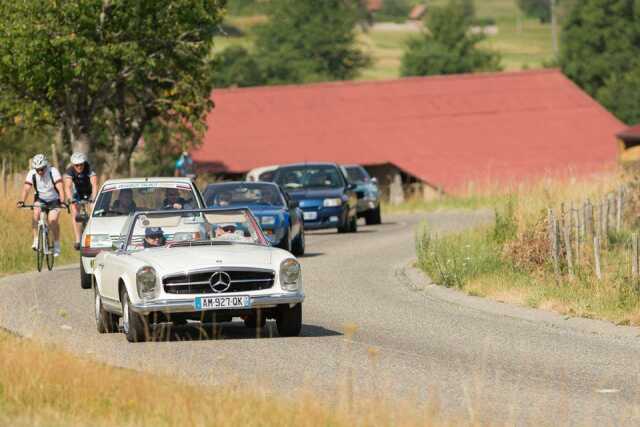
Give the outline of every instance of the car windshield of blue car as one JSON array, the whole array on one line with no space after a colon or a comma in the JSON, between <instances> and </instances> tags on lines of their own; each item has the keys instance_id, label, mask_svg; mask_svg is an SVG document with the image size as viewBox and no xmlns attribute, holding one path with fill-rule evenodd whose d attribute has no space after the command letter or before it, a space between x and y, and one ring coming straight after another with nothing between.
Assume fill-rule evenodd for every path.
<instances>
[{"instance_id":1,"label":"car windshield of blue car","mask_svg":"<svg viewBox=\"0 0 640 427\"><path fill-rule=\"evenodd\" d=\"M127 216L139 211L166 210L179 210L199 208L195 200L194 194L191 186L183 183L159 182L128 182L116 184L106 184L98 196L93 214L94 217L120 216Z\"/></svg>"},{"instance_id":2,"label":"car windshield of blue car","mask_svg":"<svg viewBox=\"0 0 640 427\"><path fill-rule=\"evenodd\" d=\"M294 168L285 168L279 171L278 176L276 180L278 184L287 189L327 188L339 188L344 186L344 183L337 168L333 166L303 166Z\"/></svg>"},{"instance_id":3,"label":"car windshield of blue car","mask_svg":"<svg viewBox=\"0 0 640 427\"><path fill-rule=\"evenodd\" d=\"M261 205L280 208L286 206L283 197L278 187L272 184L251 183L243 184L214 184L208 187L205 192L205 198L207 207L223 207L221 208Z\"/></svg>"},{"instance_id":4,"label":"car windshield of blue car","mask_svg":"<svg viewBox=\"0 0 640 427\"><path fill-rule=\"evenodd\" d=\"M346 167L346 169L349 181L357 184L361 184L367 182L369 178L365 171L359 167Z\"/></svg>"}]
</instances>

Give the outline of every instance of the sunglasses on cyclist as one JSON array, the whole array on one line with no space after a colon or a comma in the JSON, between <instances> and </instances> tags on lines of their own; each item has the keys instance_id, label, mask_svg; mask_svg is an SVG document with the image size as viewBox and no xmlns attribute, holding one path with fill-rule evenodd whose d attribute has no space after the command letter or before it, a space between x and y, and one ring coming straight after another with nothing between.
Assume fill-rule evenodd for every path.
<instances>
[{"instance_id":1,"label":"sunglasses on cyclist","mask_svg":"<svg viewBox=\"0 0 640 427\"><path fill-rule=\"evenodd\" d=\"M39 173L44 172L45 168L43 167L42 168L38 168L34 169L37 170L35 171Z\"/></svg>"}]
</instances>

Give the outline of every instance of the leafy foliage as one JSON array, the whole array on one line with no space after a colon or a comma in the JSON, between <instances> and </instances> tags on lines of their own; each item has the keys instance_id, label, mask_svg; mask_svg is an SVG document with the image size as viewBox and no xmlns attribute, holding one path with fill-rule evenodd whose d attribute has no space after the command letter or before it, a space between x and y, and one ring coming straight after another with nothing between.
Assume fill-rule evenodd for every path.
<instances>
[{"instance_id":1,"label":"leafy foliage","mask_svg":"<svg viewBox=\"0 0 640 427\"><path fill-rule=\"evenodd\" d=\"M491 71L500 70L500 57L497 53L479 49L476 45L484 39L483 35L470 33L470 19L465 14L465 9L460 2L454 1L442 8L431 8L426 23L427 29L420 37L410 39L402 59L401 76L416 76L465 73L476 71Z\"/></svg>"},{"instance_id":2,"label":"leafy foliage","mask_svg":"<svg viewBox=\"0 0 640 427\"><path fill-rule=\"evenodd\" d=\"M369 59L357 45L355 27L360 17L358 0L272 0L268 10L269 21L257 29L256 54L268 83L297 83L319 81L352 79L369 63Z\"/></svg>"},{"instance_id":3,"label":"leafy foliage","mask_svg":"<svg viewBox=\"0 0 640 427\"><path fill-rule=\"evenodd\" d=\"M256 86L265 84L266 80L259 64L257 57L241 46L230 46L215 56L212 62L211 75L213 87L219 88L235 86L242 87Z\"/></svg>"},{"instance_id":4,"label":"leafy foliage","mask_svg":"<svg viewBox=\"0 0 640 427\"><path fill-rule=\"evenodd\" d=\"M630 122L640 119L634 96L637 92L639 80L637 76L640 54L640 3L634 0L585 0L576 3L566 18L563 30L560 60L560 64L565 74L590 94L602 102L623 120Z\"/></svg>"},{"instance_id":5,"label":"leafy foliage","mask_svg":"<svg viewBox=\"0 0 640 427\"><path fill-rule=\"evenodd\" d=\"M551 5L550 0L517 0L518 7L521 9L524 14L530 17L537 18L541 22L545 23L550 22L551 18Z\"/></svg>"},{"instance_id":6,"label":"leafy foliage","mask_svg":"<svg viewBox=\"0 0 640 427\"><path fill-rule=\"evenodd\" d=\"M158 116L167 120L193 123L195 128L201 127L200 119L211 107L209 96L210 85L206 77L208 55L223 11L224 0L86 0L55 2L47 0L35 0L26 2L0 2L0 88L11 98L14 109L37 122L53 124L65 130L75 149L87 151L95 147L101 134L111 140L110 170L115 171L125 167L146 125Z\"/></svg>"}]
</instances>

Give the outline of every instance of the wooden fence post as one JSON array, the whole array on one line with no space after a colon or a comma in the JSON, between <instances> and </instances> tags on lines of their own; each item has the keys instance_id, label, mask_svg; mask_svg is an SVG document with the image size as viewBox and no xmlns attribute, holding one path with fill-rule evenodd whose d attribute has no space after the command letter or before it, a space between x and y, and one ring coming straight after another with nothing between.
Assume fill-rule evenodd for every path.
<instances>
[{"instance_id":1,"label":"wooden fence post","mask_svg":"<svg viewBox=\"0 0 640 427\"><path fill-rule=\"evenodd\" d=\"M7 194L7 185L6 162L6 158L2 157L2 168L1 175L3 190L3 194Z\"/></svg>"},{"instance_id":2,"label":"wooden fence post","mask_svg":"<svg viewBox=\"0 0 640 427\"><path fill-rule=\"evenodd\" d=\"M600 239L598 236L594 237L594 253L595 269L595 273L598 280L602 280L601 264L600 253Z\"/></svg>"},{"instance_id":3,"label":"wooden fence post","mask_svg":"<svg viewBox=\"0 0 640 427\"><path fill-rule=\"evenodd\" d=\"M638 233L633 233L632 238L632 251L631 255L632 261L632 276L633 286L636 290L638 286L639 266L639 247L638 243L639 238Z\"/></svg>"},{"instance_id":4,"label":"wooden fence post","mask_svg":"<svg viewBox=\"0 0 640 427\"><path fill-rule=\"evenodd\" d=\"M572 213L574 222L575 236L575 244L576 242L575 251L575 262L576 266L580 266L580 257L581 243L580 228L581 230L580 223L580 217L578 209L574 209Z\"/></svg>"},{"instance_id":5,"label":"wooden fence post","mask_svg":"<svg viewBox=\"0 0 640 427\"><path fill-rule=\"evenodd\" d=\"M559 265L558 230L558 224L556 219L554 213L553 209L548 209L549 233L551 255L555 276L558 281L560 273Z\"/></svg>"},{"instance_id":6,"label":"wooden fence post","mask_svg":"<svg viewBox=\"0 0 640 427\"><path fill-rule=\"evenodd\" d=\"M616 231L620 233L622 226L622 211L623 207L622 188L619 188L616 194L616 203L617 207L616 212Z\"/></svg>"},{"instance_id":7,"label":"wooden fence post","mask_svg":"<svg viewBox=\"0 0 640 427\"><path fill-rule=\"evenodd\" d=\"M585 229L586 237L590 239L593 237L593 210L593 206L588 198L584 206L584 213Z\"/></svg>"},{"instance_id":8,"label":"wooden fence post","mask_svg":"<svg viewBox=\"0 0 640 427\"><path fill-rule=\"evenodd\" d=\"M574 269L572 252L571 235L571 223L569 219L565 225L563 232L564 242L566 254L566 258L568 271L570 279L574 279ZM568 217L570 220L571 216Z\"/></svg>"},{"instance_id":9,"label":"wooden fence post","mask_svg":"<svg viewBox=\"0 0 640 427\"><path fill-rule=\"evenodd\" d=\"M609 197L604 197L602 207L603 208L602 217L602 236L604 248L608 246L609 219Z\"/></svg>"}]
</instances>

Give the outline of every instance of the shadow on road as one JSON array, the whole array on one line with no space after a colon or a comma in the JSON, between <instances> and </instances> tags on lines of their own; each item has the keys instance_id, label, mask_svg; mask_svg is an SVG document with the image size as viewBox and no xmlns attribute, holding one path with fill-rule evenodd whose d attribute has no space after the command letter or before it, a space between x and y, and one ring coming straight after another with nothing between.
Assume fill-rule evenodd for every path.
<instances>
[{"instance_id":1,"label":"shadow on road","mask_svg":"<svg viewBox=\"0 0 640 427\"><path fill-rule=\"evenodd\" d=\"M231 322L215 324L209 324L191 323L187 325L176 326L169 324L160 324L153 327L151 341L158 342L195 341L223 340L234 339L263 339L272 338L276 339L281 338L278 334L275 322L271 321L263 328L257 329L246 328L242 322ZM307 324L303 324L300 337L323 337L340 336L344 334L320 326Z\"/></svg>"},{"instance_id":2,"label":"shadow on road","mask_svg":"<svg viewBox=\"0 0 640 427\"><path fill-rule=\"evenodd\" d=\"M335 235L344 235L346 236L355 234L370 233L375 233L379 232L378 230L370 228L365 228L367 229L360 229L355 233L347 233L341 234L334 230L328 231L330 230L324 231L308 231L310 232L305 231L305 233L307 233L310 235L314 236Z\"/></svg>"},{"instance_id":3,"label":"shadow on road","mask_svg":"<svg viewBox=\"0 0 640 427\"><path fill-rule=\"evenodd\" d=\"M312 258L322 256L326 254L322 252L308 252L306 253L300 257L297 258Z\"/></svg>"}]
</instances>

